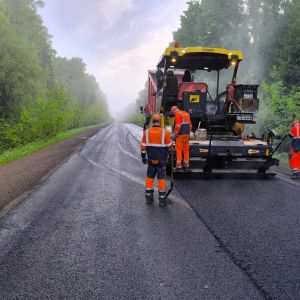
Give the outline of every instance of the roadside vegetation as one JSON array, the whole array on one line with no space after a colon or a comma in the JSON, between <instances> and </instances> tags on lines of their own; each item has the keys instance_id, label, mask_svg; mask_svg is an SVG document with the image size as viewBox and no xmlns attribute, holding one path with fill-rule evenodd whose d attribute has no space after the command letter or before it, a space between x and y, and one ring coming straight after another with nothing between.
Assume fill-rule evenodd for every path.
<instances>
[{"instance_id":1,"label":"roadside vegetation","mask_svg":"<svg viewBox=\"0 0 300 300\"><path fill-rule=\"evenodd\" d=\"M147 92L148 94L147 88L147 84L146 84L143 90L140 91L137 99L136 102L128 106L127 111L123 114L125 115L123 119L122 120L123 122L137 124L135 125L143 126L145 121L144 116L140 111L140 107L142 106L144 107L146 102Z\"/></svg>"},{"instance_id":2,"label":"roadside vegetation","mask_svg":"<svg viewBox=\"0 0 300 300\"><path fill-rule=\"evenodd\" d=\"M5 151L0 154L0 165L6 164L12 161L16 160L33 153L43 149L49 146L57 143L68 138L70 138L88 130L95 128L100 127L100 125L92 125L90 126L73 129L63 132L57 134L57 135L41 139L36 140L30 143L16 147L12 149Z\"/></svg>"},{"instance_id":3,"label":"roadside vegetation","mask_svg":"<svg viewBox=\"0 0 300 300\"><path fill-rule=\"evenodd\" d=\"M26 0L0 0L0 154L4 152L0 161L6 161L5 157L12 155L17 158L19 154L28 153L29 149L35 150L39 147L68 136L77 131L72 129L80 128L78 132L84 127L109 121L109 115L105 97L101 90L95 78L87 73L85 65L82 59L78 57L70 59L59 57L51 45L51 38L37 11L44 5L44 1ZM5 153L9 149L17 149Z\"/></svg>"},{"instance_id":4,"label":"roadside vegetation","mask_svg":"<svg viewBox=\"0 0 300 300\"><path fill-rule=\"evenodd\" d=\"M245 84L249 83L260 84L260 111L257 117L257 125L254 130L257 135L262 135L270 128L274 128L283 136L289 131L291 122L295 118L300 118L300 1L296 0L230 0L226 1L216 0L204 0L200 1L189 1L187 9L181 16L181 26L173 33L174 41L179 41L182 47L190 46L220 47L244 51L244 60L240 66L238 82ZM146 100L146 93L142 91L137 101L136 106L144 105ZM282 147L282 151L287 151L289 146L288 140ZM200 79L209 82L209 74Z\"/></svg>"}]
</instances>

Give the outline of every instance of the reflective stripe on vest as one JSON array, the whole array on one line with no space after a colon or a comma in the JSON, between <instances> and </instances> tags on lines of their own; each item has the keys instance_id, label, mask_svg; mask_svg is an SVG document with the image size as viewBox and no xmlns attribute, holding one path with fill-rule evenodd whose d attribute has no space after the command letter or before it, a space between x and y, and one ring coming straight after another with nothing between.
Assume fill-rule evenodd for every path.
<instances>
[{"instance_id":1,"label":"reflective stripe on vest","mask_svg":"<svg viewBox=\"0 0 300 300\"><path fill-rule=\"evenodd\" d=\"M161 144L153 144L149 143L149 131L147 128L146 133L146 144L142 144L143 146L150 147L167 147L167 145L165 143L165 129L162 130L162 135Z\"/></svg>"}]
</instances>

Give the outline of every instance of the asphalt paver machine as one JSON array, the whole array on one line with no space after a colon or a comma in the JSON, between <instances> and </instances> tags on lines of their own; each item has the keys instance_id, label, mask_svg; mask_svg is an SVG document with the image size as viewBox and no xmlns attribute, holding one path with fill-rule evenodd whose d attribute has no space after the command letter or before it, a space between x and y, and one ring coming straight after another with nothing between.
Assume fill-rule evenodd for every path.
<instances>
[{"instance_id":1,"label":"asphalt paver machine","mask_svg":"<svg viewBox=\"0 0 300 300\"><path fill-rule=\"evenodd\" d=\"M162 126L172 133L174 129L174 119L170 113L171 106L176 105L190 114L193 127L190 140L190 172L208 173L237 172L272 174L269 170L270 166L279 165L279 160L272 158L272 138L257 138L252 134L244 135L245 124L255 124L255 115L259 110L258 85L248 84L237 84L237 74L239 66L243 58L242 52L220 48L187 47L182 48L176 46L167 48L158 63L157 69L148 72L148 94L146 109L151 113L159 113L163 116ZM205 82L196 79L200 77L201 72L215 73L214 90ZM224 91L219 91L221 78L225 73L230 74L229 82L224 84L223 80ZM169 160L169 166L174 172L174 157L173 161ZM186 73L192 76L185 78Z\"/></svg>"}]
</instances>

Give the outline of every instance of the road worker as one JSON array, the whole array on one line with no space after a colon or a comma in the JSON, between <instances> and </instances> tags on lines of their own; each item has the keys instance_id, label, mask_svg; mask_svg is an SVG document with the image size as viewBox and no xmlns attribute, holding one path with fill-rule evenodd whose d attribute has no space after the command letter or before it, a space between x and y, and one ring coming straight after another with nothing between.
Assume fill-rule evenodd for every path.
<instances>
[{"instance_id":1,"label":"road worker","mask_svg":"<svg viewBox=\"0 0 300 300\"><path fill-rule=\"evenodd\" d=\"M293 179L294 178L300 178L300 123L298 119L295 119L292 124L291 131L290 129L289 135L291 138L291 147L289 157L289 161L292 172Z\"/></svg>"},{"instance_id":2,"label":"road worker","mask_svg":"<svg viewBox=\"0 0 300 300\"><path fill-rule=\"evenodd\" d=\"M190 71L189 70L185 70L184 73L183 77L182 78L182 82L194 82L193 77Z\"/></svg>"},{"instance_id":3,"label":"road worker","mask_svg":"<svg viewBox=\"0 0 300 300\"><path fill-rule=\"evenodd\" d=\"M176 106L171 107L171 113L174 117L175 132L176 144L176 169L179 170L183 169L188 170L189 168L189 145L190 133L192 129L192 125L190 115L186 112L181 110ZM181 163L183 158L183 164Z\"/></svg>"},{"instance_id":4,"label":"road worker","mask_svg":"<svg viewBox=\"0 0 300 300\"><path fill-rule=\"evenodd\" d=\"M169 203L168 199L166 197L166 165L168 153L169 148L172 146L172 143L169 131L161 128L161 118L159 114L152 114L152 127L145 130L143 136L141 146L141 153L142 161L145 165L148 162L147 176L146 181L146 203L151 204L154 199L154 182L156 176L158 180L159 192L159 205L164 206Z\"/></svg>"},{"instance_id":5,"label":"road worker","mask_svg":"<svg viewBox=\"0 0 300 300\"><path fill-rule=\"evenodd\" d=\"M148 104L144 109L145 122L144 125L144 129L145 131L147 127L148 129L151 119L151 115L150 110Z\"/></svg>"}]
</instances>

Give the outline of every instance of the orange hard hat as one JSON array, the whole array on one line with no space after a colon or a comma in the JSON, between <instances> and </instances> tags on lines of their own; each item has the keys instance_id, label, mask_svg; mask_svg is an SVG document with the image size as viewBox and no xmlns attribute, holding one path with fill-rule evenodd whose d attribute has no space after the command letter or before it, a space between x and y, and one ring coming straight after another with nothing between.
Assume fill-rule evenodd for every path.
<instances>
[{"instance_id":1,"label":"orange hard hat","mask_svg":"<svg viewBox=\"0 0 300 300\"><path fill-rule=\"evenodd\" d=\"M300 124L299 120L297 119L295 119L292 123L292 127L293 127Z\"/></svg>"},{"instance_id":2,"label":"orange hard hat","mask_svg":"<svg viewBox=\"0 0 300 300\"><path fill-rule=\"evenodd\" d=\"M158 114L153 114L152 117L152 121L155 122L161 122L161 116Z\"/></svg>"},{"instance_id":3,"label":"orange hard hat","mask_svg":"<svg viewBox=\"0 0 300 300\"><path fill-rule=\"evenodd\" d=\"M171 109L171 113L175 114L178 110L179 111L178 107L176 106L172 106Z\"/></svg>"}]
</instances>

